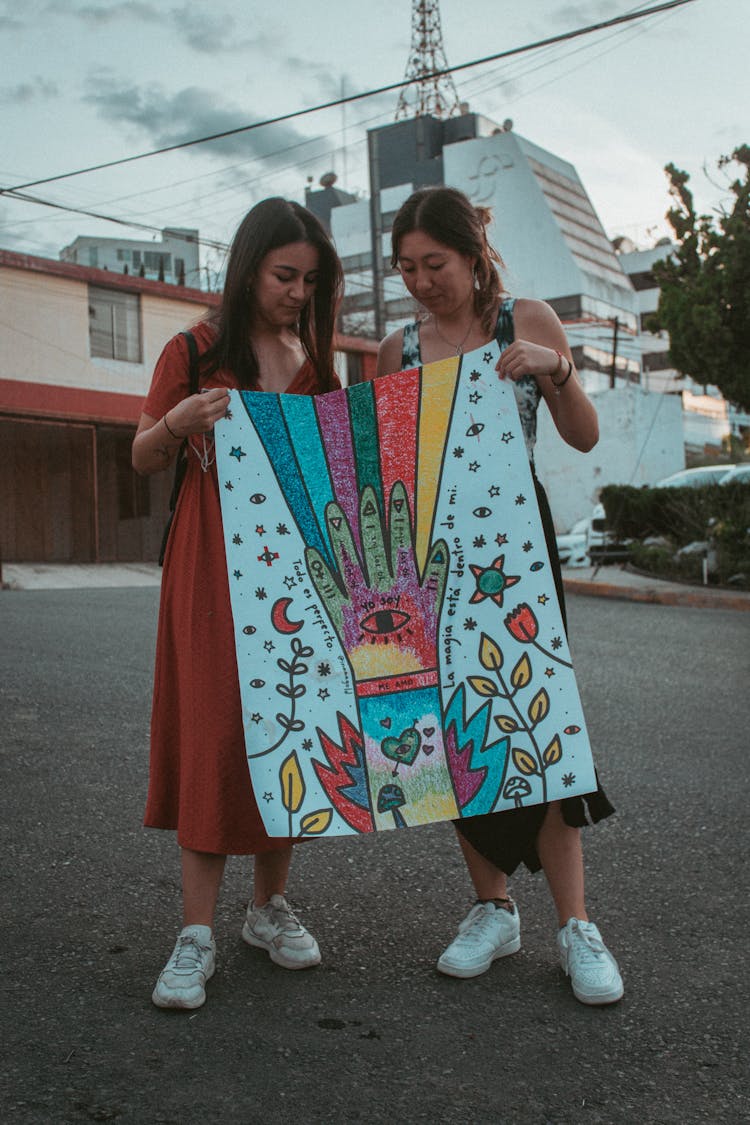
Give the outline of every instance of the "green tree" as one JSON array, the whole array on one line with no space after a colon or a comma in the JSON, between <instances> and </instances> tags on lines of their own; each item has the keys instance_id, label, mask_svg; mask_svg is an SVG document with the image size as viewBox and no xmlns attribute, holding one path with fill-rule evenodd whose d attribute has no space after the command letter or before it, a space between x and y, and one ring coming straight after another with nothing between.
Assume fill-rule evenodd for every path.
<instances>
[{"instance_id":1,"label":"green tree","mask_svg":"<svg viewBox=\"0 0 750 1125\"><path fill-rule=\"evenodd\" d=\"M670 164L666 167L673 204L666 216L674 231L677 248L671 257L653 265L653 274L661 289L658 310L647 322L650 330L666 330L670 337L670 354L675 368L702 385L715 384L727 400L746 410L750 410L750 146L742 145L717 163L723 172L731 165L739 166L739 176L728 185L734 201L730 210L724 208L717 218L696 214L688 174Z\"/></svg>"}]
</instances>

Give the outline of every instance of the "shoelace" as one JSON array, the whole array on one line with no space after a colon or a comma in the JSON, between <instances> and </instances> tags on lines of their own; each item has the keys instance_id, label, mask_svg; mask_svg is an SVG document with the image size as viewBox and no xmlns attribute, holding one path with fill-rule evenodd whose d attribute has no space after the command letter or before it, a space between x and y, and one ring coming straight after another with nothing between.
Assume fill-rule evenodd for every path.
<instances>
[{"instance_id":1,"label":"shoelace","mask_svg":"<svg viewBox=\"0 0 750 1125\"><path fill-rule=\"evenodd\" d=\"M580 961L597 960L606 955L606 950L603 941L590 931L582 929L577 923L571 928L570 939L569 956ZM578 943L574 940L578 938Z\"/></svg>"},{"instance_id":2,"label":"shoelace","mask_svg":"<svg viewBox=\"0 0 750 1125\"><path fill-rule=\"evenodd\" d=\"M277 926L280 931L290 933L301 930L302 926L291 908L287 905L286 907L282 907L270 906L268 913L273 924Z\"/></svg>"},{"instance_id":3,"label":"shoelace","mask_svg":"<svg viewBox=\"0 0 750 1125\"><path fill-rule=\"evenodd\" d=\"M472 933L482 934L488 929L491 924L493 913L482 909L481 903L472 908L469 914L459 927L459 936L463 937L468 936Z\"/></svg>"},{"instance_id":4,"label":"shoelace","mask_svg":"<svg viewBox=\"0 0 750 1125\"><path fill-rule=\"evenodd\" d=\"M181 970L192 971L203 968L202 958L200 952L202 948L193 936L186 936L178 938L178 946L173 957L173 965L175 969Z\"/></svg>"}]
</instances>

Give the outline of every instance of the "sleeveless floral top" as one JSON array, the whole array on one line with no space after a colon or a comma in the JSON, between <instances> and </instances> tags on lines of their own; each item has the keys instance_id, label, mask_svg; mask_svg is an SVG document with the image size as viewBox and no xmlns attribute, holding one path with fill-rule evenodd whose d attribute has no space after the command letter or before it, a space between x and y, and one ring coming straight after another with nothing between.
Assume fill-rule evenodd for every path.
<instances>
[{"instance_id":1,"label":"sleeveless floral top","mask_svg":"<svg viewBox=\"0 0 750 1125\"><path fill-rule=\"evenodd\" d=\"M541 394L538 384L533 375L526 375L512 382L518 408L528 457L533 466L537 427L536 420ZM405 371L422 365L419 332L419 321L405 325L403 332L401 368ZM495 334L501 352L513 342L514 338L513 312L516 298L508 298L502 302L499 311Z\"/></svg>"}]
</instances>

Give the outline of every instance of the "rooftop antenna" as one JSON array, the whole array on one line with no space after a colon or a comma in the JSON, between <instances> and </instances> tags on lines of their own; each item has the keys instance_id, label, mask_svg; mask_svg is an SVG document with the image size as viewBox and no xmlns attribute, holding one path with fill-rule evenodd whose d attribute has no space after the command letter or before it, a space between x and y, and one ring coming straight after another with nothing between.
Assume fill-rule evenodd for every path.
<instances>
[{"instance_id":1,"label":"rooftop antenna","mask_svg":"<svg viewBox=\"0 0 750 1125\"><path fill-rule=\"evenodd\" d=\"M412 0L412 32L410 52L405 74L408 84L401 89L395 116L396 120L409 117L431 115L440 119L460 114L461 110L457 91L451 75L434 75L434 72L447 69L448 65L443 46L439 6L439 0Z\"/></svg>"}]
</instances>

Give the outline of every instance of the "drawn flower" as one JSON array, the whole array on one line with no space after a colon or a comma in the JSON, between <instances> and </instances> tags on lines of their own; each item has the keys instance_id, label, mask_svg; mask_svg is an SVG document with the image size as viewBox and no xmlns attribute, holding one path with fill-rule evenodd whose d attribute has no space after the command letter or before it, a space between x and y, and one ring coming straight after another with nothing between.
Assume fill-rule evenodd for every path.
<instances>
[{"instance_id":1,"label":"drawn flower","mask_svg":"<svg viewBox=\"0 0 750 1125\"><path fill-rule=\"evenodd\" d=\"M533 643L538 633L538 623L534 614L529 605L525 603L521 603L503 619L506 627L513 637L522 643Z\"/></svg>"}]
</instances>

